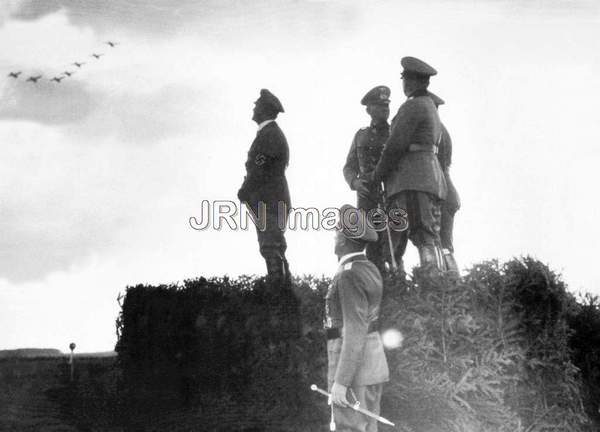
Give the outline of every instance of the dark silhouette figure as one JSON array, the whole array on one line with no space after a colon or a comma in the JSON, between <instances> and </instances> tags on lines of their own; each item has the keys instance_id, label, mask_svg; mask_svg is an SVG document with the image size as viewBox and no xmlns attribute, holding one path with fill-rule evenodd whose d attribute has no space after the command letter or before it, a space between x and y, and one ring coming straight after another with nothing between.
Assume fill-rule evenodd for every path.
<instances>
[{"instance_id":1,"label":"dark silhouette figure","mask_svg":"<svg viewBox=\"0 0 600 432\"><path fill-rule=\"evenodd\" d=\"M108 41L104 43L108 45L112 48L113 48L120 43L116 42Z\"/></svg>"},{"instance_id":2,"label":"dark silhouette figure","mask_svg":"<svg viewBox=\"0 0 600 432\"><path fill-rule=\"evenodd\" d=\"M68 77L70 77L76 72L69 71L65 71L62 73Z\"/></svg>"},{"instance_id":3,"label":"dark silhouette figure","mask_svg":"<svg viewBox=\"0 0 600 432\"><path fill-rule=\"evenodd\" d=\"M97 54L94 53L90 56L97 58L95 59L99 59L100 57L104 55L103 53Z\"/></svg>"},{"instance_id":4,"label":"dark silhouette figure","mask_svg":"<svg viewBox=\"0 0 600 432\"><path fill-rule=\"evenodd\" d=\"M17 79L18 77L22 72L20 71L16 72L10 72L8 75L8 77L11 77Z\"/></svg>"},{"instance_id":5,"label":"dark silhouette figure","mask_svg":"<svg viewBox=\"0 0 600 432\"><path fill-rule=\"evenodd\" d=\"M66 78L64 77L55 77L50 80L51 81L57 81L55 82L60 83L62 79Z\"/></svg>"},{"instance_id":6,"label":"dark silhouette figure","mask_svg":"<svg viewBox=\"0 0 600 432\"><path fill-rule=\"evenodd\" d=\"M36 84L38 80L43 76L41 75L37 75L39 76L31 76L25 81L29 82L30 81Z\"/></svg>"},{"instance_id":7,"label":"dark silhouette figure","mask_svg":"<svg viewBox=\"0 0 600 432\"><path fill-rule=\"evenodd\" d=\"M71 64L74 65L79 68L83 67L81 66L87 63L84 62L78 63L79 62L75 62Z\"/></svg>"}]
</instances>

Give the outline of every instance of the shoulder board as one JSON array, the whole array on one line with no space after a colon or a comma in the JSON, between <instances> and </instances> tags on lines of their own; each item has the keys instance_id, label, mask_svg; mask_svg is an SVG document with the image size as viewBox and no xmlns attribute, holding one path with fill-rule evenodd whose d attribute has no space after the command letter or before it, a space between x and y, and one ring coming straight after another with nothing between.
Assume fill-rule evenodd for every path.
<instances>
[{"instance_id":1,"label":"shoulder board","mask_svg":"<svg viewBox=\"0 0 600 432\"><path fill-rule=\"evenodd\" d=\"M351 270L352 268L352 266L353 262L350 262L345 264L344 263L343 270Z\"/></svg>"},{"instance_id":2,"label":"shoulder board","mask_svg":"<svg viewBox=\"0 0 600 432\"><path fill-rule=\"evenodd\" d=\"M360 128L359 131L363 131L369 129L369 127L367 126Z\"/></svg>"}]
</instances>

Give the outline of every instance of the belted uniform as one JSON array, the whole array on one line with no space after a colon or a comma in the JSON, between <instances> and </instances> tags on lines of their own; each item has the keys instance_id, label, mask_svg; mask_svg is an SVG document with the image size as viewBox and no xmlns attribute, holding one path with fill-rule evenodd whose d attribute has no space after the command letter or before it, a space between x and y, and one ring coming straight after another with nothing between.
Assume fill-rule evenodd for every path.
<instances>
[{"instance_id":1,"label":"belted uniform","mask_svg":"<svg viewBox=\"0 0 600 432\"><path fill-rule=\"evenodd\" d=\"M291 202L285 171L289 161L289 148L286 138L276 122L271 120L260 128L248 152L246 164L246 176L240 191L242 197L252 211L258 217L256 227L260 252L267 264L267 268L271 274L271 267L278 268L282 265L285 269L284 273L289 273L289 268L285 255L287 245L284 235Z\"/></svg>"},{"instance_id":2,"label":"belted uniform","mask_svg":"<svg viewBox=\"0 0 600 432\"><path fill-rule=\"evenodd\" d=\"M386 123L372 124L368 127L361 128L356 133L352 142L343 170L344 178L352 190L355 190L353 183L356 179L367 179L369 175L373 172L380 158L383 146L389 136L389 125L386 121ZM385 239L385 232L382 230L378 230L379 240L368 244L366 250L367 257L382 270L386 244ZM366 197L357 194L357 207L368 212L378 207L379 193L378 186L374 181L367 185L369 189L370 194Z\"/></svg>"},{"instance_id":3,"label":"belted uniform","mask_svg":"<svg viewBox=\"0 0 600 432\"><path fill-rule=\"evenodd\" d=\"M428 96L426 89L415 91L399 109L397 114L392 121L390 135L384 146L380 160L375 170L374 179L384 181L390 209L400 209L406 211L408 218L408 230L395 231L392 224L392 237L397 257L401 258L404 253L407 239L411 240L419 250L422 264L441 261L439 254L440 242L441 204L447 195L447 184L437 156L442 132L442 126L434 103Z\"/></svg>"},{"instance_id":4,"label":"belted uniform","mask_svg":"<svg viewBox=\"0 0 600 432\"><path fill-rule=\"evenodd\" d=\"M334 381L351 389L363 408L379 413L381 395L384 382L389 381L389 371L380 335L378 331L378 322L383 288L381 275L375 265L369 261L361 251L341 257L338 269L326 296L326 322L328 361L328 387L331 391ZM377 430L376 421L351 409L334 406L333 413L338 431L366 431L373 432Z\"/></svg>"}]
</instances>

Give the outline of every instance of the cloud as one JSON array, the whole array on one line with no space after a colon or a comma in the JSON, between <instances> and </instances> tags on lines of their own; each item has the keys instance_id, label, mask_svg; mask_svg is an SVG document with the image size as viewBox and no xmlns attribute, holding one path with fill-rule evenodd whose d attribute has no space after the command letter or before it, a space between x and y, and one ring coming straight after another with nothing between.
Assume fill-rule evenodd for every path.
<instances>
[{"instance_id":1,"label":"cloud","mask_svg":"<svg viewBox=\"0 0 600 432\"><path fill-rule=\"evenodd\" d=\"M5 86L1 98L3 102L0 106L0 120L22 120L51 125L62 125L80 121L89 115L94 110L96 103L92 94L84 83L77 81L64 81L59 84L52 82L46 77L42 77L37 84L26 82L27 76L18 80L11 80Z\"/></svg>"}]
</instances>

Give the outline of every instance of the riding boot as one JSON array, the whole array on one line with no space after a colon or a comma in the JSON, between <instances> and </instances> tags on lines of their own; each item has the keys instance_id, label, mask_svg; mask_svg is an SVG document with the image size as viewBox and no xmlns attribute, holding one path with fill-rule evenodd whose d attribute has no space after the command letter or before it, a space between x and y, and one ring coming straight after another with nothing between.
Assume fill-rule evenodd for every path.
<instances>
[{"instance_id":1,"label":"riding boot","mask_svg":"<svg viewBox=\"0 0 600 432\"><path fill-rule=\"evenodd\" d=\"M284 275L285 273L284 281L286 284L291 285L292 280L292 276L289 267L289 263L285 257L285 255L282 259L283 265Z\"/></svg>"},{"instance_id":2,"label":"riding boot","mask_svg":"<svg viewBox=\"0 0 600 432\"><path fill-rule=\"evenodd\" d=\"M265 258L267 269L267 280L274 284L282 284L285 280L285 269L283 260L277 256Z\"/></svg>"},{"instance_id":3,"label":"riding boot","mask_svg":"<svg viewBox=\"0 0 600 432\"><path fill-rule=\"evenodd\" d=\"M458 277L460 274L459 269L453 254L450 250L446 248L442 250L446 271L457 275Z\"/></svg>"},{"instance_id":4,"label":"riding boot","mask_svg":"<svg viewBox=\"0 0 600 432\"><path fill-rule=\"evenodd\" d=\"M441 255L441 251L436 246L432 245L423 245L418 248L419 249L420 263L420 267L422 271L434 273L439 273L443 268L443 264Z\"/></svg>"}]
</instances>

